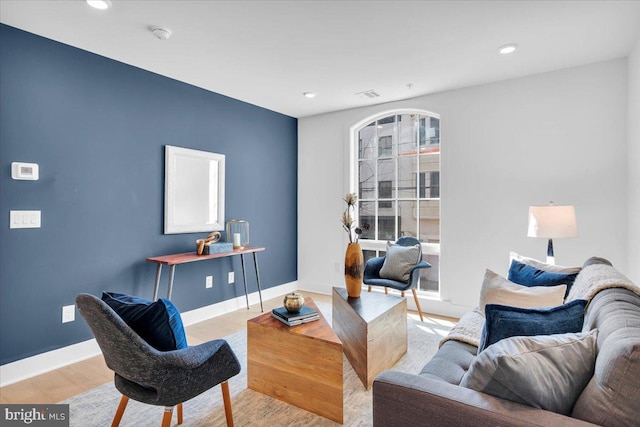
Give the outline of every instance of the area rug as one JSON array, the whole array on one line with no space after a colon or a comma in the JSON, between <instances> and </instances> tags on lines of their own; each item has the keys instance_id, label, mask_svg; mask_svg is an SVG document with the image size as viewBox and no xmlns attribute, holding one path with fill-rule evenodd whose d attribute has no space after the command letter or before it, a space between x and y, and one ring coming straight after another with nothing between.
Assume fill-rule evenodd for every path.
<instances>
[{"instance_id":1,"label":"area rug","mask_svg":"<svg viewBox=\"0 0 640 427\"><path fill-rule=\"evenodd\" d=\"M225 337L236 354L242 366L241 373L229 381L235 425L240 427L247 426L335 426L339 424L286 403L247 388L246 367L246 330ZM121 396L112 383L108 383L61 402L70 404L70 427L106 426L110 425ZM392 369L410 373L418 373L423 366L435 353L440 339L448 333L450 327L432 322L421 322L408 318L408 352ZM344 426L372 426L372 390L367 391L346 358L343 359L344 392ZM226 426L220 386L216 387L183 404L184 414L183 426ZM121 426L160 426L164 408L143 404L130 400L122 419ZM318 307L330 324L331 322L331 304L317 303ZM176 425L178 419L174 413L172 425Z\"/></svg>"}]
</instances>

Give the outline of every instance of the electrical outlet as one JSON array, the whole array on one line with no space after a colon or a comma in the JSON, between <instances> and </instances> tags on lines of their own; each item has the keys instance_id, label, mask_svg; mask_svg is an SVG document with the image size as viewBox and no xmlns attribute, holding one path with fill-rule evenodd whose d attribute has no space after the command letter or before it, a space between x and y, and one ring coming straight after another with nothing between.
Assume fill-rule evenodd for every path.
<instances>
[{"instance_id":1,"label":"electrical outlet","mask_svg":"<svg viewBox=\"0 0 640 427\"><path fill-rule=\"evenodd\" d=\"M213 284L213 277L211 276L206 276L206 288L212 288Z\"/></svg>"},{"instance_id":2,"label":"electrical outlet","mask_svg":"<svg viewBox=\"0 0 640 427\"><path fill-rule=\"evenodd\" d=\"M64 323L71 322L75 320L75 305L70 305L66 306L62 306L62 323Z\"/></svg>"},{"instance_id":3,"label":"electrical outlet","mask_svg":"<svg viewBox=\"0 0 640 427\"><path fill-rule=\"evenodd\" d=\"M233 284L234 282L234 272L229 272L228 275L228 282L229 284Z\"/></svg>"}]
</instances>

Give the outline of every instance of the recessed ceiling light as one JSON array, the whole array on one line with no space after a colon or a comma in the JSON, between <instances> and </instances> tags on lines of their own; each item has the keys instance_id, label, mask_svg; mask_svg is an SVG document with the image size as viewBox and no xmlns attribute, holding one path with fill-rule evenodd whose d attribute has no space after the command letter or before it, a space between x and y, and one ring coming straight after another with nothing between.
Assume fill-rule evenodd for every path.
<instances>
[{"instance_id":1,"label":"recessed ceiling light","mask_svg":"<svg viewBox=\"0 0 640 427\"><path fill-rule=\"evenodd\" d=\"M304 92L303 95L308 98L314 98L316 95L316 93L312 92Z\"/></svg>"},{"instance_id":2,"label":"recessed ceiling light","mask_svg":"<svg viewBox=\"0 0 640 427\"><path fill-rule=\"evenodd\" d=\"M162 40L166 40L170 38L172 34L171 30L167 28L155 27L153 27L150 29L154 36L159 39Z\"/></svg>"},{"instance_id":3,"label":"recessed ceiling light","mask_svg":"<svg viewBox=\"0 0 640 427\"><path fill-rule=\"evenodd\" d=\"M104 10L108 9L112 6L112 2L109 0L86 0L86 3L92 7L97 9Z\"/></svg>"},{"instance_id":4,"label":"recessed ceiling light","mask_svg":"<svg viewBox=\"0 0 640 427\"><path fill-rule=\"evenodd\" d=\"M516 51L518 47L518 44L512 43L511 44L507 44L500 47L499 49L499 53L502 54L508 54L512 53Z\"/></svg>"}]
</instances>

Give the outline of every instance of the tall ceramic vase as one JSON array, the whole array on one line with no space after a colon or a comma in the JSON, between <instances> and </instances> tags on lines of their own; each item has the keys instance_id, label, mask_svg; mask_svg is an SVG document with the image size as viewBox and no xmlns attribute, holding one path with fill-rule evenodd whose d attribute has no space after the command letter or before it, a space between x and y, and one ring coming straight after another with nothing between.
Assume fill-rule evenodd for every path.
<instances>
[{"instance_id":1,"label":"tall ceramic vase","mask_svg":"<svg viewBox=\"0 0 640 427\"><path fill-rule=\"evenodd\" d=\"M355 298L360 297L363 281L364 262L363 258L363 254L359 243L349 243L346 251L345 260L345 280L348 296Z\"/></svg>"}]
</instances>

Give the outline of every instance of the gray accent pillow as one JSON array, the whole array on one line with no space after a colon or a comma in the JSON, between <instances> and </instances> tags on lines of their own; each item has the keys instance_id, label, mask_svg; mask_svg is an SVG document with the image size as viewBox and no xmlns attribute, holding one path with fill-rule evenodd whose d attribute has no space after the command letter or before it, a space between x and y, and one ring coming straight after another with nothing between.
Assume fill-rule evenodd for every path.
<instances>
[{"instance_id":1,"label":"gray accent pillow","mask_svg":"<svg viewBox=\"0 0 640 427\"><path fill-rule=\"evenodd\" d=\"M460 383L464 387L469 388L520 403L566 415L570 414L577 399L593 375L595 365L597 329L590 332L532 336L528 337L517 336L504 339L486 348L474 361Z\"/></svg>"},{"instance_id":2,"label":"gray accent pillow","mask_svg":"<svg viewBox=\"0 0 640 427\"><path fill-rule=\"evenodd\" d=\"M379 274L381 278L394 280L404 282L408 282L411 270L419 261L421 250L420 245L417 244L413 246L401 246L387 241L387 248L384 262Z\"/></svg>"}]
</instances>

